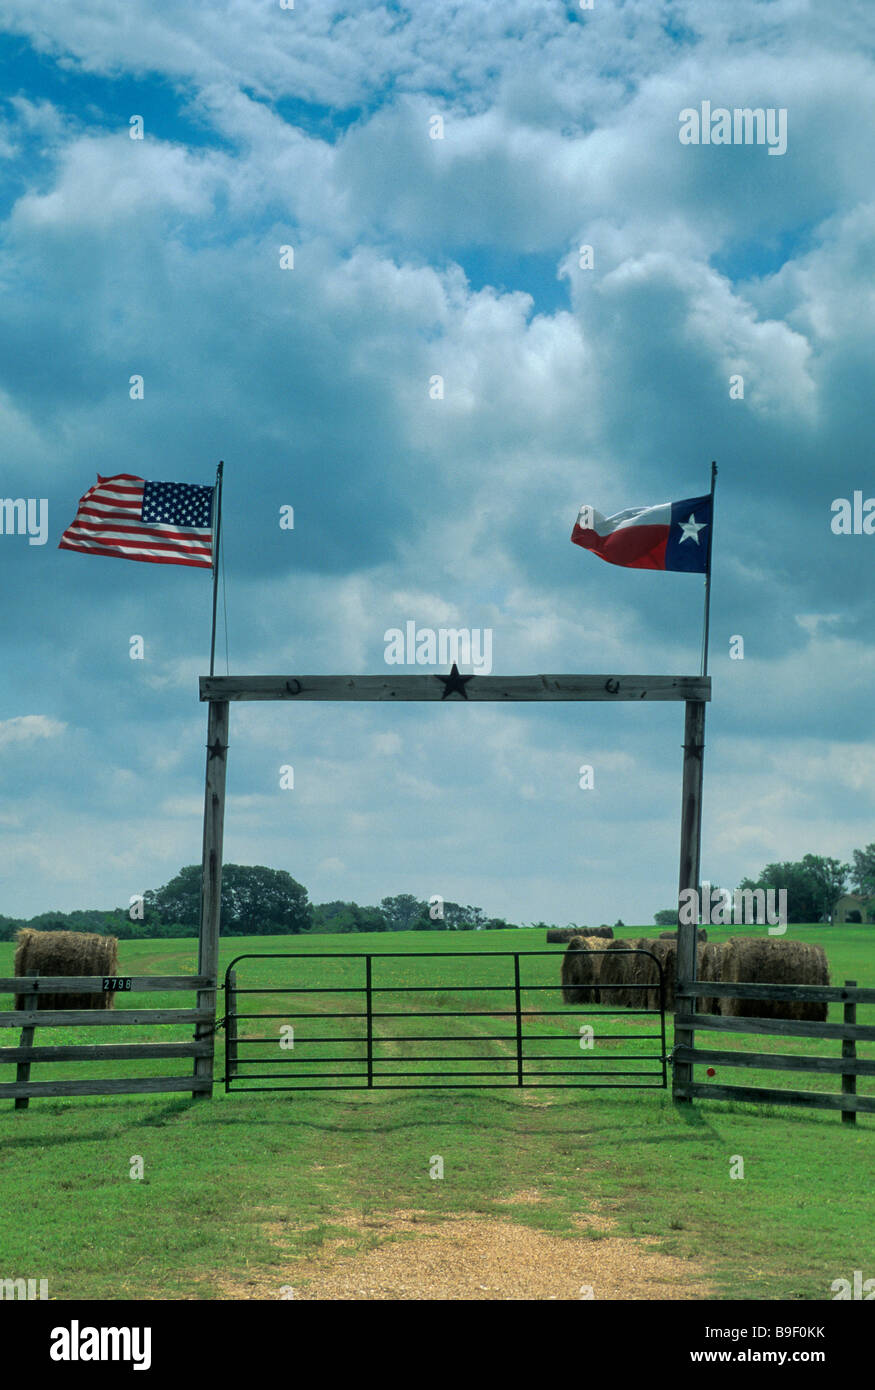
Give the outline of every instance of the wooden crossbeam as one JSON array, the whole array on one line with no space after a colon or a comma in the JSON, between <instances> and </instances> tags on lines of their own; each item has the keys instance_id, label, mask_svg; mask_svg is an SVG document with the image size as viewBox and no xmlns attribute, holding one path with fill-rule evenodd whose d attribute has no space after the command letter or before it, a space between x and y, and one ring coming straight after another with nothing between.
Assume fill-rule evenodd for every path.
<instances>
[{"instance_id":1,"label":"wooden crossbeam","mask_svg":"<svg viewBox=\"0 0 875 1390\"><path fill-rule=\"evenodd\" d=\"M405 702L410 701L483 702L586 701L708 701L711 697L711 677L650 675L570 674L507 676L473 676L465 679L464 693L454 689L448 694L440 674L340 675L291 675L200 677L200 701L286 700L309 701L368 701Z\"/></svg>"},{"instance_id":2,"label":"wooden crossbeam","mask_svg":"<svg viewBox=\"0 0 875 1390\"><path fill-rule=\"evenodd\" d=\"M808 1108L875 1113L875 1096L866 1096L810 1092L706 1083L691 1083L686 1088L688 1097L710 1100L715 1099L781 1106L795 1106Z\"/></svg>"},{"instance_id":3,"label":"wooden crossbeam","mask_svg":"<svg viewBox=\"0 0 875 1390\"><path fill-rule=\"evenodd\" d=\"M189 1058L210 1055L213 1044L209 1041L200 1042L52 1045L0 1048L0 1063L39 1062L56 1062L90 1060L127 1060Z\"/></svg>"},{"instance_id":4,"label":"wooden crossbeam","mask_svg":"<svg viewBox=\"0 0 875 1390\"><path fill-rule=\"evenodd\" d=\"M875 1025L840 1023L823 1023L809 1020L767 1019L748 1017L690 1014L680 1012L675 1015L675 1039L679 1029L707 1030L722 1032L843 1040L875 1041Z\"/></svg>"},{"instance_id":5,"label":"wooden crossbeam","mask_svg":"<svg viewBox=\"0 0 875 1390\"><path fill-rule=\"evenodd\" d=\"M0 1099L5 1098L27 1099L41 1097L136 1094L145 1093L190 1092L198 1095L206 1093L211 1083L208 1079L187 1077L177 1078L141 1077L139 1078L91 1080L54 1080L42 1082L12 1083L0 1083Z\"/></svg>"},{"instance_id":6,"label":"wooden crossbeam","mask_svg":"<svg viewBox=\"0 0 875 1390\"><path fill-rule=\"evenodd\" d=\"M694 981L688 989L691 997L706 995L713 997L784 1001L875 1003L875 988L800 984L777 984L766 982Z\"/></svg>"},{"instance_id":7,"label":"wooden crossbeam","mask_svg":"<svg viewBox=\"0 0 875 1390\"><path fill-rule=\"evenodd\" d=\"M215 1014L207 1005L193 1009L154 1009L120 1010L112 1009L54 1010L40 1011L34 1010L0 1011L0 1028L24 1028L112 1026L127 1027L149 1024L210 1024Z\"/></svg>"},{"instance_id":8,"label":"wooden crossbeam","mask_svg":"<svg viewBox=\"0 0 875 1390\"><path fill-rule=\"evenodd\" d=\"M695 1065L723 1066L761 1069L773 1071L783 1070L811 1072L836 1075L875 1076L875 1059L843 1058L828 1058L817 1056L718 1050L698 1048L676 1048L675 1059Z\"/></svg>"},{"instance_id":9,"label":"wooden crossbeam","mask_svg":"<svg viewBox=\"0 0 875 1390\"><path fill-rule=\"evenodd\" d=\"M14 992L21 994L29 992L50 993L103 993L103 983L106 976L64 976L47 975L34 977L24 976L0 977L0 993ZM137 992L156 992L207 989L216 983L207 976L132 976L130 990L120 991L119 996Z\"/></svg>"}]
</instances>

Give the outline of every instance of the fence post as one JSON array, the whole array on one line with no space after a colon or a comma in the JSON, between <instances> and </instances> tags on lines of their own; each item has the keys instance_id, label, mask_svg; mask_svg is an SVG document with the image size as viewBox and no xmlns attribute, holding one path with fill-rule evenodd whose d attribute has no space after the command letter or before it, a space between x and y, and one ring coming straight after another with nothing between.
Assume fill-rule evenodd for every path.
<instances>
[{"instance_id":1,"label":"fence post","mask_svg":"<svg viewBox=\"0 0 875 1390\"><path fill-rule=\"evenodd\" d=\"M517 1065L517 1083L520 1088L524 1085L523 1062L523 1045L521 999L519 952L514 954L515 976L515 994Z\"/></svg>"},{"instance_id":2,"label":"fence post","mask_svg":"<svg viewBox=\"0 0 875 1390\"><path fill-rule=\"evenodd\" d=\"M226 1059L227 1057L225 1090L229 1091L229 1081L237 1075L237 1061L238 1057L237 1038L237 980L236 969L228 971L225 1003Z\"/></svg>"},{"instance_id":3,"label":"fence post","mask_svg":"<svg viewBox=\"0 0 875 1390\"><path fill-rule=\"evenodd\" d=\"M367 1088L373 1088L373 1020L372 997L372 958L369 952L366 957L366 1048Z\"/></svg>"},{"instance_id":4,"label":"fence post","mask_svg":"<svg viewBox=\"0 0 875 1390\"><path fill-rule=\"evenodd\" d=\"M208 1085L204 1090L193 1091L193 1096L212 1098L216 1017L216 992L219 955L224 807L229 720L229 701L209 701L202 866L202 894L198 962L198 975L210 977L211 986L197 992L198 1009L209 1008L212 1018L195 1025L195 1040L210 1040L211 1046L208 1056L195 1058L194 1075L196 1079L207 1079Z\"/></svg>"},{"instance_id":5,"label":"fence post","mask_svg":"<svg viewBox=\"0 0 875 1390\"><path fill-rule=\"evenodd\" d=\"M17 1064L16 1071L16 1083L27 1083L30 1078L31 1061L22 1061ZM35 1026L26 1025L22 1027L19 1043L19 1047L32 1047L34 1038ZM38 995L36 990L23 993L21 997L25 1008L30 1007L36 1010L38 1003ZM29 1107L29 1097L16 1097L14 1104L15 1110L23 1110ZM27 971L27 977L33 977L39 973L35 968Z\"/></svg>"},{"instance_id":6,"label":"fence post","mask_svg":"<svg viewBox=\"0 0 875 1390\"><path fill-rule=\"evenodd\" d=\"M856 1095L856 1073L843 1073L841 1090L844 1095ZM856 1059L856 1042L854 1038L842 1040L842 1059ZM856 1024L856 1002L844 1002L843 1023L848 1024ZM856 1124L856 1110L842 1110L842 1124ZM856 988L857 980L845 980L844 984L846 988Z\"/></svg>"},{"instance_id":7,"label":"fence post","mask_svg":"<svg viewBox=\"0 0 875 1390\"><path fill-rule=\"evenodd\" d=\"M699 889L705 710L705 702L688 700L685 705L685 716L679 883L679 894L686 889ZM690 914L695 920L682 922L678 909L676 1014L693 1014L696 1008L696 995L689 987L697 973L697 936L698 914ZM693 1081L693 1064L675 1062L673 1070L673 1100L687 1102L691 1099L685 1090ZM694 1045L694 1029L675 1025L674 1046L692 1049Z\"/></svg>"}]
</instances>

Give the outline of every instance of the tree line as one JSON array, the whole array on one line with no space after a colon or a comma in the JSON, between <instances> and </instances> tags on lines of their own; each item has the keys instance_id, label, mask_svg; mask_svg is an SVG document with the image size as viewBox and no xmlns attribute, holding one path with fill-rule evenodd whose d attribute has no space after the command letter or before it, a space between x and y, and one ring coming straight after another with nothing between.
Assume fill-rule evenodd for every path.
<instances>
[{"instance_id":1,"label":"tree line","mask_svg":"<svg viewBox=\"0 0 875 1390\"><path fill-rule=\"evenodd\" d=\"M858 910L861 922L875 922L875 842L862 849L853 850L851 863L844 863L834 858L807 853L800 861L784 861L767 864L756 879L745 878L737 885L740 890L770 889L787 891L787 921L792 924L830 922L836 902L850 891L864 899ZM674 926L677 919L677 907L663 909L654 915L657 925Z\"/></svg>"},{"instance_id":2,"label":"tree line","mask_svg":"<svg viewBox=\"0 0 875 1390\"><path fill-rule=\"evenodd\" d=\"M432 899L427 902L407 893L383 898L378 906L362 906L352 901L337 900L321 904L310 904L307 890L287 872L266 867L228 864L223 867L221 906L223 936L281 935L405 931L462 931L507 929L522 925L547 928L546 921L520 924L487 915L479 907ZM0 915L0 940L12 940L19 928L97 932L125 939L196 937L199 929L201 865L188 865L159 889L146 891L131 907L102 910L48 911L26 920ZM854 851L850 865L828 857L806 854L802 860L767 864L756 879L743 878L738 889L786 889L788 923L814 923L830 920L836 901L851 888L865 900L861 907L861 921L875 922L875 847L875 843ZM675 926L677 907L661 909L653 918L658 926Z\"/></svg>"},{"instance_id":3,"label":"tree line","mask_svg":"<svg viewBox=\"0 0 875 1390\"><path fill-rule=\"evenodd\" d=\"M322 904L311 904L307 889L285 871L260 866L226 865L222 868L221 927L223 936L235 936L406 931L457 931L506 929L515 925L502 918L490 918L479 908L449 901L425 902L408 893L385 897L378 906L362 906L352 901L338 900ZM114 935L121 939L197 937L200 919L201 865L188 865L159 889L148 890L128 908L45 912L26 920L0 915L0 940L12 940L21 926L41 930L67 930Z\"/></svg>"}]
</instances>

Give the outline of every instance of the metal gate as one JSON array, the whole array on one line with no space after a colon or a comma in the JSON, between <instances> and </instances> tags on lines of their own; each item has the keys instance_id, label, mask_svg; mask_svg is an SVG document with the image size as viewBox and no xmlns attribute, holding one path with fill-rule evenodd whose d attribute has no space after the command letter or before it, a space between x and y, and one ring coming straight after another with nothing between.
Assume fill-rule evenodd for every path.
<instances>
[{"instance_id":1,"label":"metal gate","mask_svg":"<svg viewBox=\"0 0 875 1390\"><path fill-rule=\"evenodd\" d=\"M650 984L598 983L599 1007L564 1006L557 976L562 952L427 952L242 954L230 962L225 974L225 1091L550 1087L666 1088L665 981L660 962L649 950L614 948L612 954L649 956L657 970ZM644 991L642 1006L655 999L658 1007L610 1007L618 991ZM273 984L281 961L292 961L290 984ZM253 1011L247 1002L253 998L266 1006ZM276 1013L273 999L290 1005Z\"/></svg>"}]
</instances>

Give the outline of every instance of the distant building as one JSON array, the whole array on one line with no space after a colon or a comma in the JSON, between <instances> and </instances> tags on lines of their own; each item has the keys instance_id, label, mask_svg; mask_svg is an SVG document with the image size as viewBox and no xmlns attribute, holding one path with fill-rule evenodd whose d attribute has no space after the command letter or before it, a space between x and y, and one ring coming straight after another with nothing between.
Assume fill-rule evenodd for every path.
<instances>
[{"instance_id":1,"label":"distant building","mask_svg":"<svg viewBox=\"0 0 875 1390\"><path fill-rule=\"evenodd\" d=\"M850 893L839 898L833 907L832 918L833 924L847 923L849 924L871 922L875 921L875 900L859 894Z\"/></svg>"}]
</instances>

